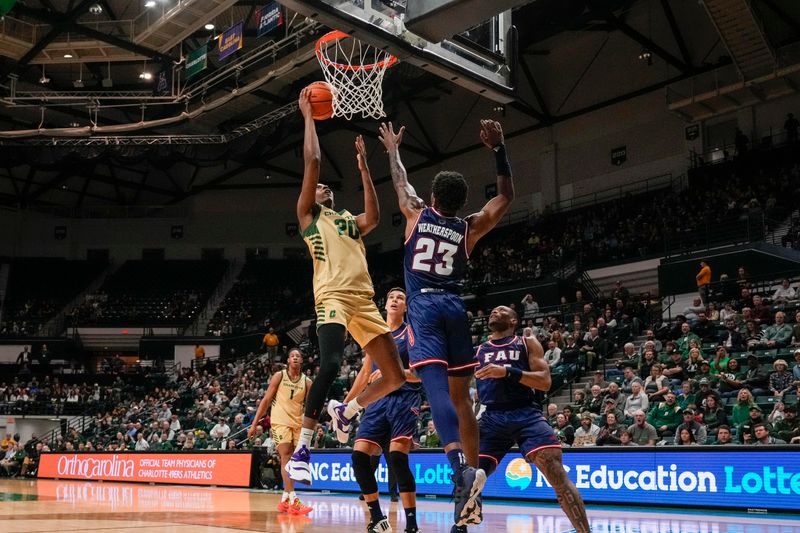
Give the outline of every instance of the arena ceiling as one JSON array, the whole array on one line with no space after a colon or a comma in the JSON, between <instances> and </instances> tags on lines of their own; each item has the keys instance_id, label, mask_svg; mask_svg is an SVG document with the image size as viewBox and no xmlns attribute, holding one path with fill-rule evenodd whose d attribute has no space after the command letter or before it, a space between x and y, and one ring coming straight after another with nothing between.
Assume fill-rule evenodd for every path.
<instances>
[{"instance_id":1,"label":"arena ceiling","mask_svg":"<svg viewBox=\"0 0 800 533\"><path fill-rule=\"evenodd\" d=\"M0 205L76 211L98 206L161 206L177 204L196 193L213 190L295 188L301 178L301 126L292 104L302 86L322 78L312 45L326 28L319 22L286 8L284 29L266 39L256 39L255 11L264 4L255 0L204 0L206 9L187 11L186 18L156 30L143 0L21 0L0 24ZM485 116L502 117L508 136L522 135L731 65L730 55L702 2L688 0L534 0L514 9L512 19L519 33L516 93L500 104L405 62L390 70L384 83L384 100L389 119L408 125L406 164L413 173L479 147L475 131L467 126ZM188 100L154 96L152 82L139 77L146 71L152 74L185 58L188 51L211 41L223 27L244 20L244 46L231 61L222 62L209 53L209 68L193 83L182 87L191 93ZM355 166L351 147L354 134L364 134L374 152L377 142L375 120L335 120L319 123L327 176L334 186L351 179ZM800 39L800 5L793 0L752 0L752 5L774 50L793 50ZM35 135L42 128L57 129L59 136ZM164 137L192 135L193 141L178 142ZM103 133L88 134L90 124L104 127ZM209 21L217 26L212 30L203 29ZM30 130L33 135L19 136L21 130ZM36 96L43 89L51 96Z\"/></svg>"}]
</instances>

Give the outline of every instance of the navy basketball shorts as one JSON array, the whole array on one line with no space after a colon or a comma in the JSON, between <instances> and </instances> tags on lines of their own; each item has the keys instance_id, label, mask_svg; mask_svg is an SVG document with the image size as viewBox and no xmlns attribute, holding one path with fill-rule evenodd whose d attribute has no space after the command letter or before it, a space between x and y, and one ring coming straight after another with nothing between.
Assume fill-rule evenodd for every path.
<instances>
[{"instance_id":1,"label":"navy basketball shorts","mask_svg":"<svg viewBox=\"0 0 800 533\"><path fill-rule=\"evenodd\" d=\"M408 343L410 367L415 368L429 364L439 364L446 365L449 371L458 371L476 367L479 363L475 361L467 315L463 300L457 295L444 292L441 293L421 293L416 295L408 302L407 317L409 325Z\"/></svg>"},{"instance_id":2,"label":"navy basketball shorts","mask_svg":"<svg viewBox=\"0 0 800 533\"><path fill-rule=\"evenodd\" d=\"M412 439L416 431L420 413L419 408L421 400L419 391L401 389L369 405L366 409L357 430L356 441L365 441L379 446L382 450L390 441Z\"/></svg>"},{"instance_id":3,"label":"navy basketball shorts","mask_svg":"<svg viewBox=\"0 0 800 533\"><path fill-rule=\"evenodd\" d=\"M554 447L561 448L561 443L540 410L532 406L525 407L513 410L492 410L488 405L486 411L482 415L479 424L480 441L479 448L480 457L487 457L499 463L505 455L515 444L519 446L520 453L527 461L531 462L535 453L541 449Z\"/></svg>"}]
</instances>

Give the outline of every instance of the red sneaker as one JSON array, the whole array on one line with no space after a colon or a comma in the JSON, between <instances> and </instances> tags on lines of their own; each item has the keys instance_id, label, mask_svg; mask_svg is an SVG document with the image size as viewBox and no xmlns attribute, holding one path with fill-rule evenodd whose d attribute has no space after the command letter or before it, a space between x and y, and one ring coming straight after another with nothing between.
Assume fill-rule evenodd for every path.
<instances>
[{"instance_id":1,"label":"red sneaker","mask_svg":"<svg viewBox=\"0 0 800 533\"><path fill-rule=\"evenodd\" d=\"M290 509L289 500L287 499L280 502L277 507L277 511L281 513L284 513L289 512Z\"/></svg>"},{"instance_id":2,"label":"red sneaker","mask_svg":"<svg viewBox=\"0 0 800 533\"><path fill-rule=\"evenodd\" d=\"M295 499L291 506L290 505L288 510L289 514L298 515L306 515L313 511L313 507L303 505L299 498L295 498Z\"/></svg>"}]
</instances>

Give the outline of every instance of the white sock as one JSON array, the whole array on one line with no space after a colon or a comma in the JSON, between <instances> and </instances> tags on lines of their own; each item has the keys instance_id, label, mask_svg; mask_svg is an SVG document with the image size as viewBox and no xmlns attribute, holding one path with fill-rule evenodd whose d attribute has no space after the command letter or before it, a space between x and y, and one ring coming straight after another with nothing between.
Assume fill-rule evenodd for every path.
<instances>
[{"instance_id":1,"label":"white sock","mask_svg":"<svg viewBox=\"0 0 800 533\"><path fill-rule=\"evenodd\" d=\"M299 440L295 451L298 451L304 444L307 448L311 448L311 443L314 433L314 429L306 428L302 428L301 431Z\"/></svg>"},{"instance_id":2,"label":"white sock","mask_svg":"<svg viewBox=\"0 0 800 533\"><path fill-rule=\"evenodd\" d=\"M290 498L290 494L286 491L283 491L281 499L282 502L285 501Z\"/></svg>"},{"instance_id":3,"label":"white sock","mask_svg":"<svg viewBox=\"0 0 800 533\"><path fill-rule=\"evenodd\" d=\"M347 403L343 413L345 417L349 419L352 418L364 408L358 403L357 399L354 399Z\"/></svg>"},{"instance_id":4,"label":"white sock","mask_svg":"<svg viewBox=\"0 0 800 533\"><path fill-rule=\"evenodd\" d=\"M289 501L293 503L297 498L295 491L291 491L293 492L289 493Z\"/></svg>"}]
</instances>

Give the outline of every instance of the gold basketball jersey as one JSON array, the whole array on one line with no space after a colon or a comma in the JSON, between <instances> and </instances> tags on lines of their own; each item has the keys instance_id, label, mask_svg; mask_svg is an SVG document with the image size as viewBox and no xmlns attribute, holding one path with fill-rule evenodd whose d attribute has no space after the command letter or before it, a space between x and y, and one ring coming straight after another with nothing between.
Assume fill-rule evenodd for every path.
<instances>
[{"instance_id":1,"label":"gold basketball jersey","mask_svg":"<svg viewBox=\"0 0 800 533\"><path fill-rule=\"evenodd\" d=\"M291 427L300 427L302 424L302 420L307 390L307 384L308 378L302 373L297 381L292 381L288 374L288 370L282 370L282 378L272 403L270 419L270 424Z\"/></svg>"},{"instance_id":2,"label":"gold basketball jersey","mask_svg":"<svg viewBox=\"0 0 800 533\"><path fill-rule=\"evenodd\" d=\"M320 303L328 296L339 296L355 294L371 299L374 295L373 285L368 270L364 245L354 216L346 210L335 211L317 203L313 223L303 231L303 237L313 258L314 274L313 279L315 302Z\"/></svg>"}]
</instances>

